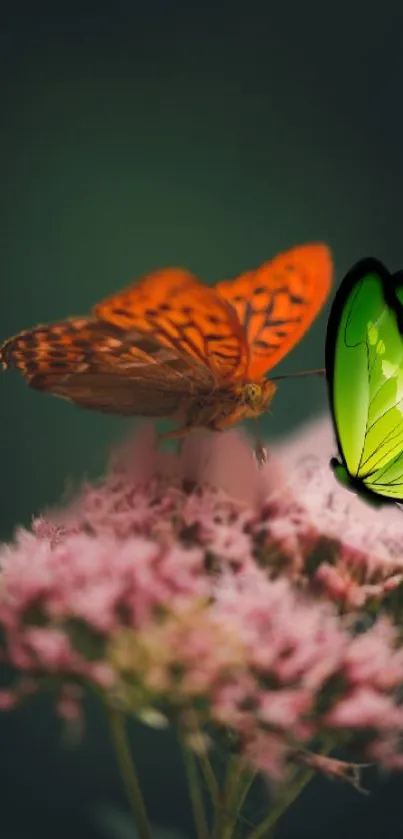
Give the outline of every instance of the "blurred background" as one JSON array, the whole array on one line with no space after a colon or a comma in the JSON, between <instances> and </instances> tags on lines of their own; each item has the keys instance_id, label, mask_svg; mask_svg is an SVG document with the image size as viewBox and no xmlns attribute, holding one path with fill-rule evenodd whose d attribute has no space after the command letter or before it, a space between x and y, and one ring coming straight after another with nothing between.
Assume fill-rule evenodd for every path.
<instances>
[{"instance_id":1,"label":"blurred background","mask_svg":"<svg viewBox=\"0 0 403 839\"><path fill-rule=\"evenodd\" d=\"M1 339L37 323L88 312L94 303L150 269L172 264L185 265L209 283L253 267L293 244L325 240L334 251L337 283L356 259L374 254L394 270L402 267L403 120L401 115L403 6L387 0L380 6L342 0L328 7L318 0L302 3L218 3L152 2L47 3L19 0L3 9L0 28ZM65 746L62 729L46 699L37 699L21 711L0 717L0 835L6 839L99 839L110 836L128 837L125 800L115 770L102 711L92 702L84 740L77 747ZM133 422L79 411L67 403L29 390L15 373L1 377L1 537L7 540L18 524L28 524L32 514L59 500L68 484L102 471L109 446L128 435ZM400 836L402 780L373 780L370 799L323 781L312 784L278 829L278 837L328 837ZM177 748L169 736L133 729L133 740L153 820L190 838L193 834ZM325 384L319 379L283 382L263 429L268 441L326 410ZM275 371L285 373L322 365L327 308L298 348Z\"/></svg>"}]
</instances>

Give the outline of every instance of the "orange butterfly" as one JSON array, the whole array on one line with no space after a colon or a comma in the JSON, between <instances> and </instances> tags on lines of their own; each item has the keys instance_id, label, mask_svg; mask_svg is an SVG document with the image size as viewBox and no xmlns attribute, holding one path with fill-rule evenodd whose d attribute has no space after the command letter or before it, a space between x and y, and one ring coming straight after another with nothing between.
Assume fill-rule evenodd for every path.
<instances>
[{"instance_id":1,"label":"orange butterfly","mask_svg":"<svg viewBox=\"0 0 403 839\"><path fill-rule=\"evenodd\" d=\"M180 429L165 436L176 436L198 426L221 431L241 419L259 416L269 405L277 388L274 382L263 377L303 336L322 307L330 290L332 274L331 256L325 245L304 245L279 255L259 268L209 287L202 284L190 273L180 267L158 270L97 305L91 317L73 318L25 331L6 341L0 349L0 360L4 369L18 368L30 386L68 399L82 407L116 414L178 418L184 423Z\"/></svg>"}]
</instances>

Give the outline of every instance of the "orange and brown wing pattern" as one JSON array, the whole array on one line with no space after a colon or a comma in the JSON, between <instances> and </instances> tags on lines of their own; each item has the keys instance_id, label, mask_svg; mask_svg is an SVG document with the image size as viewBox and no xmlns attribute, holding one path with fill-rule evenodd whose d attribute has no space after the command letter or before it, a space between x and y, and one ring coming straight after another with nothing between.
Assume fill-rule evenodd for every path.
<instances>
[{"instance_id":1,"label":"orange and brown wing pattern","mask_svg":"<svg viewBox=\"0 0 403 839\"><path fill-rule=\"evenodd\" d=\"M190 357L210 368L218 381L242 378L247 368L248 360L248 348L244 331L233 307L210 287L202 285L191 273L179 268L168 268L151 273L125 290L108 298L94 308L95 316L128 332L134 330L151 335L163 346L173 348L179 353Z\"/></svg>"},{"instance_id":2,"label":"orange and brown wing pattern","mask_svg":"<svg viewBox=\"0 0 403 839\"><path fill-rule=\"evenodd\" d=\"M6 340L0 349L0 359L3 369L18 369L29 384L34 380L52 374L62 376L86 362L88 354L92 352L94 337L98 342L103 336L98 333L95 337L92 323L86 317L69 319L51 324L41 325L22 332Z\"/></svg>"},{"instance_id":3,"label":"orange and brown wing pattern","mask_svg":"<svg viewBox=\"0 0 403 839\"><path fill-rule=\"evenodd\" d=\"M252 380L262 376L283 358L303 337L322 307L330 291L332 279L332 259L327 246L311 244L294 248L277 256L254 271L249 271L232 280L222 281L215 286L218 293L234 307L247 334L250 355L247 376Z\"/></svg>"},{"instance_id":4,"label":"orange and brown wing pattern","mask_svg":"<svg viewBox=\"0 0 403 839\"><path fill-rule=\"evenodd\" d=\"M125 332L114 326L91 318L74 318L24 331L5 342L0 349L0 361L5 369L17 368L31 387L64 397L83 407L110 413L145 416L169 416L175 414L184 402L213 391L215 384L214 377L207 366L179 355L173 350L158 343L150 336L133 332L127 337Z\"/></svg>"}]
</instances>

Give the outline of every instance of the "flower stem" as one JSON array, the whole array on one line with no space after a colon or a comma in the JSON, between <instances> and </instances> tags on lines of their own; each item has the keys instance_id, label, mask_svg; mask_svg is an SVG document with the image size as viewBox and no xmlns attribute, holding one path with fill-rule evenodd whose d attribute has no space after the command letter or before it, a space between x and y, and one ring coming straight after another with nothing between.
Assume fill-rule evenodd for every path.
<instances>
[{"instance_id":1,"label":"flower stem","mask_svg":"<svg viewBox=\"0 0 403 839\"><path fill-rule=\"evenodd\" d=\"M112 738L119 767L130 805L134 821L139 835L139 839L152 839L152 833L137 774L129 746L125 728L125 719L123 714L117 710L108 709L108 713Z\"/></svg>"},{"instance_id":2,"label":"flower stem","mask_svg":"<svg viewBox=\"0 0 403 839\"><path fill-rule=\"evenodd\" d=\"M268 839L273 828L284 813L299 795L314 775L314 770L310 769L305 769L299 774L298 779L285 790L284 794L270 811L264 820L248 835L247 839Z\"/></svg>"},{"instance_id":3,"label":"flower stem","mask_svg":"<svg viewBox=\"0 0 403 839\"><path fill-rule=\"evenodd\" d=\"M231 793L226 803L227 811L227 820L222 839L232 839L234 832L241 821L249 823L241 817L241 813L245 800L249 792L251 786L255 778L255 773L247 770L240 759L237 768L237 774L234 778Z\"/></svg>"},{"instance_id":4,"label":"flower stem","mask_svg":"<svg viewBox=\"0 0 403 839\"><path fill-rule=\"evenodd\" d=\"M285 789L283 794L265 818L249 835L246 839L269 839L273 828L284 813L296 799L315 774L315 770L307 767L300 770L294 781L289 784ZM334 747L333 739L330 734L322 737L321 748L318 752L323 755L328 755Z\"/></svg>"},{"instance_id":5,"label":"flower stem","mask_svg":"<svg viewBox=\"0 0 403 839\"><path fill-rule=\"evenodd\" d=\"M240 766L238 758L233 755L229 755L228 764L223 790L220 797L221 801L215 813L215 817L213 831L213 839L231 839L236 821L236 815L233 811L233 803L235 790L238 788L238 783L240 772Z\"/></svg>"},{"instance_id":6,"label":"flower stem","mask_svg":"<svg viewBox=\"0 0 403 839\"><path fill-rule=\"evenodd\" d=\"M214 807L218 807L219 803L220 792L218 783L216 778L207 752L202 751L200 758L200 766Z\"/></svg>"},{"instance_id":7,"label":"flower stem","mask_svg":"<svg viewBox=\"0 0 403 839\"><path fill-rule=\"evenodd\" d=\"M248 772L244 773L243 782L239 790L239 794L237 797L236 806L236 810L237 818L240 816L245 800L256 777L256 773L250 770Z\"/></svg>"},{"instance_id":8,"label":"flower stem","mask_svg":"<svg viewBox=\"0 0 403 839\"><path fill-rule=\"evenodd\" d=\"M200 782L199 772L195 755L186 742L181 731L179 731L180 741L182 749L193 812L194 819L197 835L197 839L208 839L209 833L206 818L202 792Z\"/></svg>"}]
</instances>

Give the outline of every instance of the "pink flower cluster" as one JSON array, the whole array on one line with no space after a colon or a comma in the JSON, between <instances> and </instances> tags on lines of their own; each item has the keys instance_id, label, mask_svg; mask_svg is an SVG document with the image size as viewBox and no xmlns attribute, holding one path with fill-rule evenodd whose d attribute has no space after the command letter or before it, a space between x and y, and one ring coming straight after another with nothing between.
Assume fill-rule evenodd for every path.
<instances>
[{"instance_id":1,"label":"pink flower cluster","mask_svg":"<svg viewBox=\"0 0 403 839\"><path fill-rule=\"evenodd\" d=\"M333 475L318 468L309 478L306 467L281 468L282 456L258 470L249 444L236 434L188 439L180 456L156 452L152 431L147 430L115 457L110 473L96 485L86 485L68 507L35 521L30 532L20 529L13 544L0 549L0 624L4 638L3 661L10 663L20 678L0 694L0 706L7 708L50 678L61 687L59 711L70 718L78 709L80 684L91 683L109 700L144 718L180 719L192 735L207 725L230 732L251 764L276 777L292 754L325 735L359 743L364 753L387 766L399 766L403 716L399 691L403 678L403 648L391 617L367 618L367 605L381 602L400 582L403 569L397 527L392 544L379 535L369 545L360 534L359 516L349 521L345 494L334 503Z\"/></svg>"},{"instance_id":2,"label":"pink flower cluster","mask_svg":"<svg viewBox=\"0 0 403 839\"><path fill-rule=\"evenodd\" d=\"M376 510L337 483L329 467L329 460L336 452L330 420L316 420L294 438L289 439L278 448L277 452L295 494L304 507L303 524L308 515L316 530L312 552L309 548L299 560L293 559L295 569L309 579L312 588L345 610L373 610L391 600L394 591L398 600L403 580L403 518L401 510L394 505ZM290 525L289 515L284 522L284 528Z\"/></svg>"}]
</instances>

